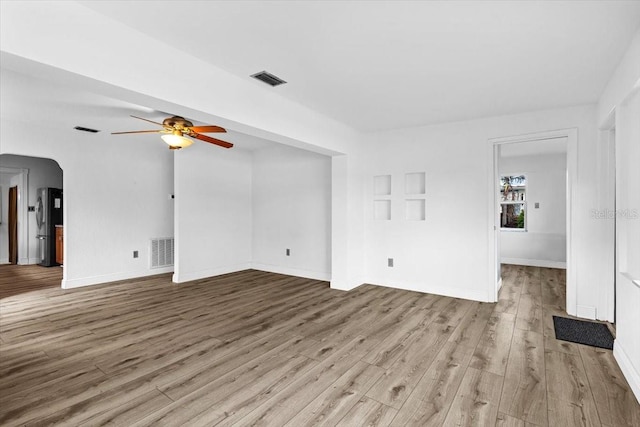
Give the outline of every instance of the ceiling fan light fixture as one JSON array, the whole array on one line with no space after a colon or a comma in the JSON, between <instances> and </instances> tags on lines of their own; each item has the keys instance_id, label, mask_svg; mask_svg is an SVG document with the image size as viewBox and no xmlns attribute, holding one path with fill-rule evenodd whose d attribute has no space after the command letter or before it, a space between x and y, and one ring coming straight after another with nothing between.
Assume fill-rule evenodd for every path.
<instances>
[{"instance_id":1,"label":"ceiling fan light fixture","mask_svg":"<svg viewBox=\"0 0 640 427\"><path fill-rule=\"evenodd\" d=\"M145 130L117 132L111 132L115 135L132 134L161 133L164 141L172 150L184 148L190 146L193 142L192 138L225 148L233 148L233 143L221 140L204 135L204 133L226 133L225 129L219 126L209 125L194 126L192 122L179 116L168 117L162 123L144 118L135 116L131 117L155 124L163 128L158 130ZM185 135L191 137L186 139Z\"/></svg>"},{"instance_id":2,"label":"ceiling fan light fixture","mask_svg":"<svg viewBox=\"0 0 640 427\"><path fill-rule=\"evenodd\" d=\"M170 147L175 148L184 148L189 146L194 143L191 139L184 136L178 132L170 134L160 136Z\"/></svg>"}]
</instances>

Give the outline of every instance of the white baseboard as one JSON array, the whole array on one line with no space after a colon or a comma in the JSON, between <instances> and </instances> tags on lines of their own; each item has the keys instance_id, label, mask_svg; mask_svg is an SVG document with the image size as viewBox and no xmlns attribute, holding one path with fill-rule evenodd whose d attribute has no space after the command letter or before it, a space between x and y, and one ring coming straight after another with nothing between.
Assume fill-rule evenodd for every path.
<instances>
[{"instance_id":1,"label":"white baseboard","mask_svg":"<svg viewBox=\"0 0 640 427\"><path fill-rule=\"evenodd\" d=\"M35 257L37 258L28 258L28 259L27 263L31 265L38 264L41 260L42 259Z\"/></svg>"},{"instance_id":2,"label":"white baseboard","mask_svg":"<svg viewBox=\"0 0 640 427\"><path fill-rule=\"evenodd\" d=\"M251 263L245 263L231 266L219 267L191 272L175 272L172 279L174 283L182 283L205 278L247 270L251 268Z\"/></svg>"},{"instance_id":3,"label":"white baseboard","mask_svg":"<svg viewBox=\"0 0 640 427\"><path fill-rule=\"evenodd\" d=\"M638 402L640 403L640 374L623 348L617 339L614 342L613 354L625 378L629 384Z\"/></svg>"},{"instance_id":4,"label":"white baseboard","mask_svg":"<svg viewBox=\"0 0 640 427\"><path fill-rule=\"evenodd\" d=\"M8 256L7 258L0 258L0 264L8 264L9 262Z\"/></svg>"},{"instance_id":5,"label":"white baseboard","mask_svg":"<svg viewBox=\"0 0 640 427\"><path fill-rule=\"evenodd\" d=\"M486 288L481 290L454 288L430 285L425 283L403 282L396 281L387 283L382 283L381 281L374 279L368 279L364 283L393 288L432 294L450 297L470 300L482 302L496 302L494 301L489 301Z\"/></svg>"},{"instance_id":6,"label":"white baseboard","mask_svg":"<svg viewBox=\"0 0 640 427\"><path fill-rule=\"evenodd\" d=\"M331 281L330 284L330 288L332 289L344 291L349 291L361 285L363 283L357 284L349 284L335 281Z\"/></svg>"},{"instance_id":7,"label":"white baseboard","mask_svg":"<svg viewBox=\"0 0 640 427\"><path fill-rule=\"evenodd\" d=\"M553 261L547 260L524 259L516 258L501 258L501 263L504 264L519 265L528 266L549 268L566 269L566 262Z\"/></svg>"},{"instance_id":8,"label":"white baseboard","mask_svg":"<svg viewBox=\"0 0 640 427\"><path fill-rule=\"evenodd\" d=\"M358 276L358 277L345 280L336 279L332 277L330 281L330 288L335 290L348 291L352 290L360 286L366 282L362 277Z\"/></svg>"},{"instance_id":9,"label":"white baseboard","mask_svg":"<svg viewBox=\"0 0 640 427\"><path fill-rule=\"evenodd\" d=\"M166 267L150 270L135 271L129 272L124 272L80 278L72 279L63 279L61 286L64 289L68 289L101 284L112 282L156 275L173 272L173 267Z\"/></svg>"},{"instance_id":10,"label":"white baseboard","mask_svg":"<svg viewBox=\"0 0 640 427\"><path fill-rule=\"evenodd\" d=\"M256 263L251 263L251 268L257 270L268 272L276 273L311 279L316 280L327 281L331 281L331 274L329 273L311 271L302 269L298 269L286 267Z\"/></svg>"}]
</instances>

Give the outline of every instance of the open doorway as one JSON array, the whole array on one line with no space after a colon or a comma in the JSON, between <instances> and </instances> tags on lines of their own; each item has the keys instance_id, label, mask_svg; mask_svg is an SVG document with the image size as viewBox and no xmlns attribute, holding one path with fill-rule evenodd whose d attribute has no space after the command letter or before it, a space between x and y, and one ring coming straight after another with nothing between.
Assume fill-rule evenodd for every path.
<instances>
[{"instance_id":1,"label":"open doorway","mask_svg":"<svg viewBox=\"0 0 640 427\"><path fill-rule=\"evenodd\" d=\"M18 187L14 186L9 188L8 201L8 214L7 212L8 221L7 226L8 230L8 262L11 264L18 264Z\"/></svg>"},{"instance_id":2,"label":"open doorway","mask_svg":"<svg viewBox=\"0 0 640 427\"><path fill-rule=\"evenodd\" d=\"M26 193L28 170L5 165L4 157L0 155L0 264L28 264L28 231L26 221L22 220L27 214Z\"/></svg>"},{"instance_id":3,"label":"open doorway","mask_svg":"<svg viewBox=\"0 0 640 427\"><path fill-rule=\"evenodd\" d=\"M577 302L574 262L571 247L571 205L576 177L577 151L577 129L567 129L520 136L500 138L490 140L494 169L491 184L493 194L491 227L495 251L490 259L492 275L495 279L495 298L497 302L502 279L501 273L503 256L506 261L523 265L532 265L541 267L566 268L566 312L576 316ZM527 159L527 150L536 155L536 149L547 145L547 151L564 151L562 160L555 159L556 164L564 162L564 169L554 174L545 173L543 166L545 158ZM564 209L547 209L547 215L538 215L547 203L530 197L531 181L536 176L534 195L540 189L550 185L554 187L549 200L556 199L555 206L559 197L565 197ZM515 158L505 162L505 168L501 168L502 151ZM540 232L551 223L556 233ZM501 238L503 234L508 237L506 242ZM528 168L534 172L527 173L524 169ZM509 216L508 211L513 218L504 218Z\"/></svg>"},{"instance_id":4,"label":"open doorway","mask_svg":"<svg viewBox=\"0 0 640 427\"><path fill-rule=\"evenodd\" d=\"M1 154L0 159L0 194L2 198L0 220L0 263L23 265L42 263L42 248L38 223L37 209L38 203L38 190L44 188L62 189L63 179L62 169L55 160L19 155ZM49 238L51 243L55 244L55 225L60 227L59 235L62 239L62 215L54 223L50 224L54 231ZM57 201L61 207L62 200Z\"/></svg>"},{"instance_id":5,"label":"open doorway","mask_svg":"<svg viewBox=\"0 0 640 427\"><path fill-rule=\"evenodd\" d=\"M499 255L501 264L566 269L566 205L567 183L566 175L567 167L566 155L567 147L567 137L562 137L545 140L505 144L498 147L499 197L500 227L499 240L500 251Z\"/></svg>"}]
</instances>

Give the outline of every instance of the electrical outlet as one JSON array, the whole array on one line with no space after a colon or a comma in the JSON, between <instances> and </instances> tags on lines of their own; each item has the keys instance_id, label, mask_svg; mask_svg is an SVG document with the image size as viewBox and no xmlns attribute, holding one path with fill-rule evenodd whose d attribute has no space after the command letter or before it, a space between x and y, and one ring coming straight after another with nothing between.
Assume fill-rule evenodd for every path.
<instances>
[{"instance_id":1,"label":"electrical outlet","mask_svg":"<svg viewBox=\"0 0 640 427\"><path fill-rule=\"evenodd\" d=\"M287 248L286 251L286 256L290 256L290 249Z\"/></svg>"},{"instance_id":2,"label":"electrical outlet","mask_svg":"<svg viewBox=\"0 0 640 427\"><path fill-rule=\"evenodd\" d=\"M392 267L394 266L394 262L393 258L388 258L388 267Z\"/></svg>"},{"instance_id":3,"label":"electrical outlet","mask_svg":"<svg viewBox=\"0 0 640 427\"><path fill-rule=\"evenodd\" d=\"M539 202L535 202L534 207L535 209L539 209L540 208L540 204Z\"/></svg>"},{"instance_id":4,"label":"electrical outlet","mask_svg":"<svg viewBox=\"0 0 640 427\"><path fill-rule=\"evenodd\" d=\"M136 249L134 252L133 250L133 258L137 258L139 257L139 253Z\"/></svg>"}]
</instances>

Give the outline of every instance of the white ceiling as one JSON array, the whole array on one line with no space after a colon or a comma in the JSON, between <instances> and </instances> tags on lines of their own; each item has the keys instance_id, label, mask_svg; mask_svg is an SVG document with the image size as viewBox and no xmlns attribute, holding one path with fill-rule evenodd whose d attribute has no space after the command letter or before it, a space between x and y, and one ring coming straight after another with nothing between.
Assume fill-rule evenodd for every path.
<instances>
[{"instance_id":1,"label":"white ceiling","mask_svg":"<svg viewBox=\"0 0 640 427\"><path fill-rule=\"evenodd\" d=\"M470 119L596 102L640 24L640 1L219 1L83 1L86 6L243 78L265 69L286 80L287 84L271 90L358 129L368 131Z\"/></svg>"},{"instance_id":2,"label":"white ceiling","mask_svg":"<svg viewBox=\"0 0 640 427\"><path fill-rule=\"evenodd\" d=\"M105 133L135 130L151 130L157 128L153 125L129 116L133 115L160 122L169 116L183 114L179 112L164 112L74 88L42 79L35 78L2 67L1 80L0 115L5 119L25 123L25 127L36 125L51 129L69 129L79 126L95 129ZM273 142L228 129L227 133L210 135L235 144L234 148L252 151L274 145ZM164 144L158 134L139 134L137 135L112 135L113 143L129 143L133 140L148 144L153 143ZM193 122L197 125L210 124L210 123Z\"/></svg>"}]
</instances>

